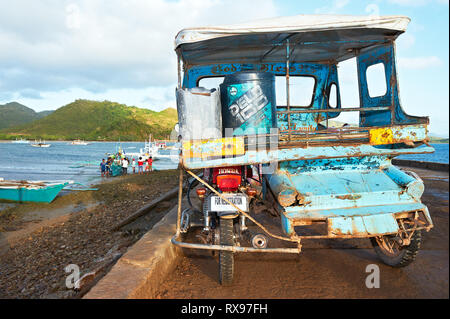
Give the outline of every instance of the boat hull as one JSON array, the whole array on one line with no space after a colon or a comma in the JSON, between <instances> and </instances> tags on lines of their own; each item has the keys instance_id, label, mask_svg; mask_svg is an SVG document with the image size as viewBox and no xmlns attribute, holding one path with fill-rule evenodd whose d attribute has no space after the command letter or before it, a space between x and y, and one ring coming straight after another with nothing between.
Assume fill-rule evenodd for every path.
<instances>
[{"instance_id":1,"label":"boat hull","mask_svg":"<svg viewBox=\"0 0 450 319\"><path fill-rule=\"evenodd\" d=\"M0 199L12 201L25 202L38 202L49 203L53 201L58 194L68 183L59 184L35 189L28 189L23 187L17 188L0 188Z\"/></svg>"}]
</instances>

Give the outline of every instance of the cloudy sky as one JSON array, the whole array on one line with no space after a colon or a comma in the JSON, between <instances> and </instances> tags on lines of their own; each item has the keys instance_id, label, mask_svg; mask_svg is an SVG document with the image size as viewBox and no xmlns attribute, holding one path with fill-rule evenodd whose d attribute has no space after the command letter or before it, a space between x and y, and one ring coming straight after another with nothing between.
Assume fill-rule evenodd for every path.
<instances>
[{"instance_id":1,"label":"cloudy sky","mask_svg":"<svg viewBox=\"0 0 450 319\"><path fill-rule=\"evenodd\" d=\"M380 0L366 1L346 0L324 1L276 0L48 0L0 0L0 104L17 101L38 111L55 109L69 103L78 98L114 101L130 105L158 110L175 106L174 90L176 83L176 56L173 50L173 38L180 29L187 27L245 22L255 19L298 14L353 14L406 15L412 19L407 31L397 42L397 59L402 103L407 112L414 115L430 115L431 132L441 136L449 136L448 114L449 110L448 78L449 60L448 50L449 0ZM353 87L351 74L355 71L354 62L350 61L340 68L340 76L344 86L343 95ZM351 104L358 99L343 96L343 103Z\"/></svg>"}]
</instances>

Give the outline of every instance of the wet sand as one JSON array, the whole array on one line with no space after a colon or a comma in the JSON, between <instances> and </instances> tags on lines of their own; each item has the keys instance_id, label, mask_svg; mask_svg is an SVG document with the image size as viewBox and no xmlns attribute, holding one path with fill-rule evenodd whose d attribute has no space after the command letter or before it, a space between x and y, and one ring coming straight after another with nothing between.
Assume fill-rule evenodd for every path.
<instances>
[{"instance_id":1,"label":"wet sand","mask_svg":"<svg viewBox=\"0 0 450 319\"><path fill-rule=\"evenodd\" d=\"M164 215L176 202L171 200L162 202L147 214L119 231L110 231L113 226L142 207L178 185L178 170L156 171L146 175L130 175L107 179L104 183L97 185L99 191L78 191L57 197L51 204L31 203L18 205L0 211L0 298L77 298L83 293L67 289L65 283L67 274L64 269L68 264L75 264L80 267L81 275L93 272L104 274L125 251L156 223L161 219Z\"/></svg>"}]
</instances>

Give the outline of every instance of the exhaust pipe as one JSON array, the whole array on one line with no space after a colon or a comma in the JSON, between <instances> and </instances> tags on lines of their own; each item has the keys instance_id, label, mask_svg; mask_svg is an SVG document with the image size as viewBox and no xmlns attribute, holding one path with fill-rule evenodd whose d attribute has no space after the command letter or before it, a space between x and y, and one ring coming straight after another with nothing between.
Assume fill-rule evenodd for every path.
<instances>
[{"instance_id":1,"label":"exhaust pipe","mask_svg":"<svg viewBox=\"0 0 450 319\"><path fill-rule=\"evenodd\" d=\"M255 234L251 231L247 229L243 233L244 238L250 242L254 249L263 249L267 248L268 244L268 239L265 235L260 233L256 234Z\"/></svg>"},{"instance_id":2,"label":"exhaust pipe","mask_svg":"<svg viewBox=\"0 0 450 319\"><path fill-rule=\"evenodd\" d=\"M263 249L267 248L268 242L268 238L263 234L257 234L252 237L251 242L253 247L259 249Z\"/></svg>"}]
</instances>

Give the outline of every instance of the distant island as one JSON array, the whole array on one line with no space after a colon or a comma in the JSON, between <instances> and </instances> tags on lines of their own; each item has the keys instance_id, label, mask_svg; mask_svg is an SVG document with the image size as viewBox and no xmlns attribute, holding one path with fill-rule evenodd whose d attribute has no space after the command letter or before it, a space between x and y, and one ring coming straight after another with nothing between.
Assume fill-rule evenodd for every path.
<instances>
[{"instance_id":1,"label":"distant island","mask_svg":"<svg viewBox=\"0 0 450 319\"><path fill-rule=\"evenodd\" d=\"M36 112L32 109L21 104L16 102L12 102L2 105L0 103L0 130L32 122L33 121L44 117L54 112L52 111L48 111Z\"/></svg>"},{"instance_id":2,"label":"distant island","mask_svg":"<svg viewBox=\"0 0 450 319\"><path fill-rule=\"evenodd\" d=\"M177 110L171 107L159 112L109 101L96 101L79 99L54 111L37 113L33 110L16 102L0 105L0 122L3 126L0 130L0 139L7 140L13 140L17 138L22 138L30 140L38 139L51 140L71 140L80 139L94 141L140 141L148 139L149 134L158 139L167 138L177 122Z\"/></svg>"},{"instance_id":3,"label":"distant island","mask_svg":"<svg viewBox=\"0 0 450 319\"><path fill-rule=\"evenodd\" d=\"M448 144L449 142L449 138L442 138L438 137L430 136L430 143L439 144Z\"/></svg>"},{"instance_id":4,"label":"distant island","mask_svg":"<svg viewBox=\"0 0 450 319\"><path fill-rule=\"evenodd\" d=\"M39 139L48 140L71 140L80 139L92 141L139 141L146 140L150 134L157 139L168 138L178 120L176 108L168 108L159 112L109 101L96 101L79 99L54 111L37 112L17 102L8 103L0 106L0 140L13 140L19 138L31 140ZM430 135L430 143L449 143L449 139ZM337 121L330 120L328 124L332 127L341 127L345 123Z\"/></svg>"}]
</instances>

